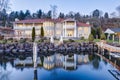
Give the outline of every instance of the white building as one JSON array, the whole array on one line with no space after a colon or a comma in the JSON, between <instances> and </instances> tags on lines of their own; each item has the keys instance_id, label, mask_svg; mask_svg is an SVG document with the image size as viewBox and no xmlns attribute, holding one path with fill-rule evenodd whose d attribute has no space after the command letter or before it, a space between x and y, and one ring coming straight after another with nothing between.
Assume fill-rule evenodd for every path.
<instances>
[{"instance_id":1,"label":"white building","mask_svg":"<svg viewBox=\"0 0 120 80\"><path fill-rule=\"evenodd\" d=\"M83 37L87 39L91 31L91 26L88 24L79 22L73 19L64 19L66 20L62 19L32 19L30 20L26 20L18 21L14 22L14 26L15 34L17 39L24 38L31 38L32 30L33 27L35 27L36 31L36 36L40 36L40 31L41 27L43 27L45 35L45 37L49 37L53 36L59 38L61 36L63 36L65 38L79 38Z\"/></svg>"}]
</instances>

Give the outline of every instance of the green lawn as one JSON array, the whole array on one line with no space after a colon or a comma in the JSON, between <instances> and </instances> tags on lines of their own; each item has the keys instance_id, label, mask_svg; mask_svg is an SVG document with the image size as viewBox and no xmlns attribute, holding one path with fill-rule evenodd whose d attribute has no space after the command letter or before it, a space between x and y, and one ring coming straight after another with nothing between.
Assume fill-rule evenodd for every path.
<instances>
[{"instance_id":1,"label":"green lawn","mask_svg":"<svg viewBox=\"0 0 120 80\"><path fill-rule=\"evenodd\" d=\"M86 39L82 40L75 40L75 42L90 42Z\"/></svg>"}]
</instances>

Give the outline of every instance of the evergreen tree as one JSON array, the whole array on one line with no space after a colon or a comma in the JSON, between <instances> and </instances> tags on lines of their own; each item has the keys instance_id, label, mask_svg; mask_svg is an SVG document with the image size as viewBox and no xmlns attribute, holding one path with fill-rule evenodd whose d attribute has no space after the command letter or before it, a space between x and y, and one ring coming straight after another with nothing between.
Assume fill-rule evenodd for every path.
<instances>
[{"instance_id":1,"label":"evergreen tree","mask_svg":"<svg viewBox=\"0 0 120 80\"><path fill-rule=\"evenodd\" d=\"M16 17L14 18L19 18L19 13L20 12L16 11L14 16Z\"/></svg>"},{"instance_id":2,"label":"evergreen tree","mask_svg":"<svg viewBox=\"0 0 120 80\"><path fill-rule=\"evenodd\" d=\"M52 17L52 11L50 11L52 10L48 11L47 16L48 19L51 19Z\"/></svg>"},{"instance_id":3,"label":"evergreen tree","mask_svg":"<svg viewBox=\"0 0 120 80\"><path fill-rule=\"evenodd\" d=\"M25 17L27 16L30 16L31 14L29 10L26 10L25 15L24 13Z\"/></svg>"},{"instance_id":4,"label":"evergreen tree","mask_svg":"<svg viewBox=\"0 0 120 80\"><path fill-rule=\"evenodd\" d=\"M59 17L60 18L64 18L65 16L63 15L65 14L60 12Z\"/></svg>"},{"instance_id":5,"label":"evergreen tree","mask_svg":"<svg viewBox=\"0 0 120 80\"><path fill-rule=\"evenodd\" d=\"M36 40L35 39L35 35L36 35L35 31L35 27L33 27L32 32L32 41Z\"/></svg>"},{"instance_id":6,"label":"evergreen tree","mask_svg":"<svg viewBox=\"0 0 120 80\"><path fill-rule=\"evenodd\" d=\"M41 29L41 37L44 37L44 30L42 26Z\"/></svg>"},{"instance_id":7,"label":"evergreen tree","mask_svg":"<svg viewBox=\"0 0 120 80\"><path fill-rule=\"evenodd\" d=\"M95 39L96 35L96 31L95 28L92 27L91 29L91 33L94 37Z\"/></svg>"},{"instance_id":8,"label":"evergreen tree","mask_svg":"<svg viewBox=\"0 0 120 80\"><path fill-rule=\"evenodd\" d=\"M23 11L21 10L19 14L19 18L20 20L24 20L25 19L25 15Z\"/></svg>"},{"instance_id":9,"label":"evergreen tree","mask_svg":"<svg viewBox=\"0 0 120 80\"><path fill-rule=\"evenodd\" d=\"M104 14L104 18L109 18L109 16L107 12Z\"/></svg>"},{"instance_id":10,"label":"evergreen tree","mask_svg":"<svg viewBox=\"0 0 120 80\"><path fill-rule=\"evenodd\" d=\"M78 20L79 21L81 17L79 12L78 11L75 15L75 20Z\"/></svg>"},{"instance_id":11,"label":"evergreen tree","mask_svg":"<svg viewBox=\"0 0 120 80\"><path fill-rule=\"evenodd\" d=\"M89 41L93 41L94 39L93 35L91 34L90 34L88 39Z\"/></svg>"},{"instance_id":12,"label":"evergreen tree","mask_svg":"<svg viewBox=\"0 0 120 80\"><path fill-rule=\"evenodd\" d=\"M38 10L37 13L37 18L40 18L41 20L42 16L42 10Z\"/></svg>"},{"instance_id":13,"label":"evergreen tree","mask_svg":"<svg viewBox=\"0 0 120 80\"><path fill-rule=\"evenodd\" d=\"M24 15L24 19L31 19L32 18L31 14L29 10L26 10L25 14Z\"/></svg>"},{"instance_id":14,"label":"evergreen tree","mask_svg":"<svg viewBox=\"0 0 120 80\"><path fill-rule=\"evenodd\" d=\"M92 16L96 18L99 18L102 14L102 12L100 10L96 9L95 11L94 9Z\"/></svg>"},{"instance_id":15,"label":"evergreen tree","mask_svg":"<svg viewBox=\"0 0 120 80\"><path fill-rule=\"evenodd\" d=\"M99 40L100 38L101 33L102 35L102 28L100 27L99 26L96 30L96 32L98 36Z\"/></svg>"},{"instance_id":16,"label":"evergreen tree","mask_svg":"<svg viewBox=\"0 0 120 80\"><path fill-rule=\"evenodd\" d=\"M101 40L105 40L106 38L106 37L104 33L102 33L100 37Z\"/></svg>"}]
</instances>

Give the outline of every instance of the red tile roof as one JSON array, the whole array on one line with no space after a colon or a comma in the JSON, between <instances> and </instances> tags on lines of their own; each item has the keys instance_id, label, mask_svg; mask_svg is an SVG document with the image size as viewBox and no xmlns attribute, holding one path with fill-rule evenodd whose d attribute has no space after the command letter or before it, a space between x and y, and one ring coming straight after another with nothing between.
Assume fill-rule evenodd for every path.
<instances>
[{"instance_id":1,"label":"red tile roof","mask_svg":"<svg viewBox=\"0 0 120 80\"><path fill-rule=\"evenodd\" d=\"M85 23L77 22L77 26L80 27L90 27L90 25Z\"/></svg>"},{"instance_id":2,"label":"red tile roof","mask_svg":"<svg viewBox=\"0 0 120 80\"><path fill-rule=\"evenodd\" d=\"M46 21L56 22L60 22L64 20L62 19L31 19L27 20L23 20L14 22L17 23L42 23Z\"/></svg>"},{"instance_id":3,"label":"red tile roof","mask_svg":"<svg viewBox=\"0 0 120 80\"><path fill-rule=\"evenodd\" d=\"M8 27L0 27L0 30L5 30L10 31L14 31L14 30Z\"/></svg>"},{"instance_id":4,"label":"red tile roof","mask_svg":"<svg viewBox=\"0 0 120 80\"><path fill-rule=\"evenodd\" d=\"M14 22L16 23L42 23L46 21L57 22L64 22L66 20L74 20L72 19L63 19L59 18L57 19L34 19L24 20ZM77 26L80 27L89 27L90 25L85 23L77 22Z\"/></svg>"}]
</instances>

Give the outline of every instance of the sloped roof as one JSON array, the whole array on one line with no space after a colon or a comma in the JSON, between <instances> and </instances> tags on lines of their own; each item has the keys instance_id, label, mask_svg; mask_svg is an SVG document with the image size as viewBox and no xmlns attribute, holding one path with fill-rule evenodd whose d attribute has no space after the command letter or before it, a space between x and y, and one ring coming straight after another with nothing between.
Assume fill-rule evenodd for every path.
<instances>
[{"instance_id":1,"label":"sloped roof","mask_svg":"<svg viewBox=\"0 0 120 80\"><path fill-rule=\"evenodd\" d=\"M115 32L108 28L104 33L114 34Z\"/></svg>"},{"instance_id":2,"label":"sloped roof","mask_svg":"<svg viewBox=\"0 0 120 80\"><path fill-rule=\"evenodd\" d=\"M46 21L56 22L60 22L64 20L62 19L31 19L27 20L23 20L14 22L17 23L42 23Z\"/></svg>"},{"instance_id":3,"label":"sloped roof","mask_svg":"<svg viewBox=\"0 0 120 80\"><path fill-rule=\"evenodd\" d=\"M8 27L0 27L0 30L5 30L10 31L14 31L14 30Z\"/></svg>"},{"instance_id":4,"label":"sloped roof","mask_svg":"<svg viewBox=\"0 0 120 80\"><path fill-rule=\"evenodd\" d=\"M46 21L57 22L72 21L76 21L73 19L68 18L70 19L63 19L59 18L57 19L34 19L24 20L14 22L16 23L42 23ZM85 23L79 22L77 22L77 26L80 27L90 27L90 25Z\"/></svg>"},{"instance_id":5,"label":"sloped roof","mask_svg":"<svg viewBox=\"0 0 120 80\"><path fill-rule=\"evenodd\" d=\"M111 34L120 32L120 28L109 28L104 32L106 33L110 33Z\"/></svg>"},{"instance_id":6,"label":"sloped roof","mask_svg":"<svg viewBox=\"0 0 120 80\"><path fill-rule=\"evenodd\" d=\"M67 19L63 20L65 21L77 21L75 19L69 18Z\"/></svg>"},{"instance_id":7,"label":"sloped roof","mask_svg":"<svg viewBox=\"0 0 120 80\"><path fill-rule=\"evenodd\" d=\"M111 30L117 33L118 32L120 32L120 28L110 28Z\"/></svg>"},{"instance_id":8,"label":"sloped roof","mask_svg":"<svg viewBox=\"0 0 120 80\"><path fill-rule=\"evenodd\" d=\"M77 26L80 27L90 27L90 25L85 23L79 22L77 22Z\"/></svg>"}]
</instances>

